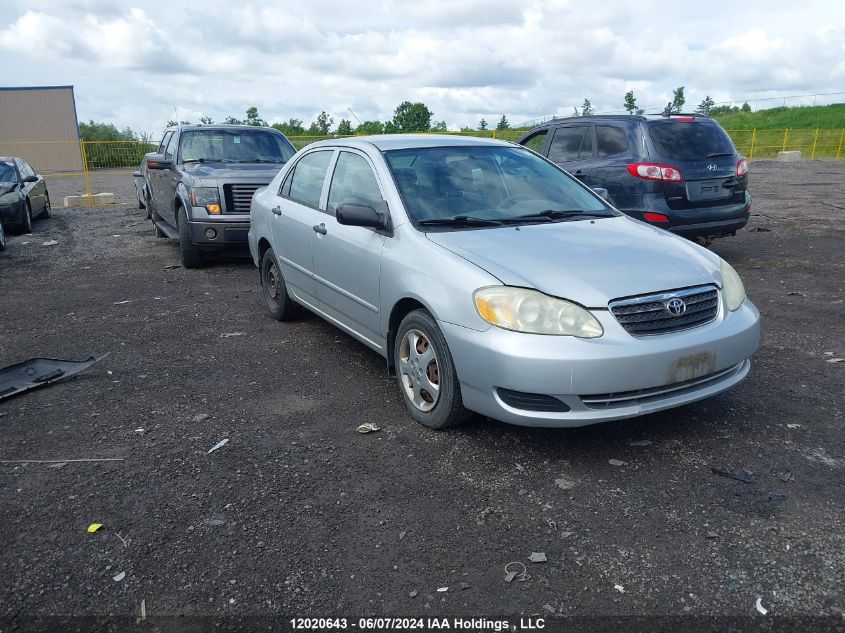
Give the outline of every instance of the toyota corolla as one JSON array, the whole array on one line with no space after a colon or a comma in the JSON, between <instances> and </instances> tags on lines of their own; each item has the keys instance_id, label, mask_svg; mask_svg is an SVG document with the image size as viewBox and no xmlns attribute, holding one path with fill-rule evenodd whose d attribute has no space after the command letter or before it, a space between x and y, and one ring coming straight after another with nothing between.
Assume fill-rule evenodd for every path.
<instances>
[{"instance_id":1,"label":"toyota corolla","mask_svg":"<svg viewBox=\"0 0 845 633\"><path fill-rule=\"evenodd\" d=\"M499 141L435 135L392 135L322 141L305 147L253 200L249 243L270 313L278 320L293 319L302 306L324 318L385 357L410 415L426 426L439 429L459 424L475 413L514 424L566 427L637 416L693 402L733 387L747 375L759 337L759 315L732 266L712 252L666 231L620 214L597 193L529 149Z\"/></svg>"}]
</instances>

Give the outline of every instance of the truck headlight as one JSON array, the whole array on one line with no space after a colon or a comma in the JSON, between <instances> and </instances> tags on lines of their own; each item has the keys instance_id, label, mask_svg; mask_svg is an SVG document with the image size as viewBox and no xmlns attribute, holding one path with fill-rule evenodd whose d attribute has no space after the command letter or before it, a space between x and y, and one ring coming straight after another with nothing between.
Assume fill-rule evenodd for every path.
<instances>
[{"instance_id":1,"label":"truck headlight","mask_svg":"<svg viewBox=\"0 0 845 633\"><path fill-rule=\"evenodd\" d=\"M722 289L725 299L727 307L730 311L735 311L741 306L746 297L744 286L738 274L731 265L724 260L721 261L722 284Z\"/></svg>"},{"instance_id":2,"label":"truck headlight","mask_svg":"<svg viewBox=\"0 0 845 633\"><path fill-rule=\"evenodd\" d=\"M221 211L218 189L213 187L195 187L191 189L191 204L195 207L204 207L209 214L218 215Z\"/></svg>"},{"instance_id":3,"label":"truck headlight","mask_svg":"<svg viewBox=\"0 0 845 633\"><path fill-rule=\"evenodd\" d=\"M538 291L519 287L501 286L492 286L476 290L473 298L477 310L482 319L491 324L504 329L527 333L595 338L603 335L603 328L596 318L588 311L582 307L569 301L548 296Z\"/></svg>"}]
</instances>

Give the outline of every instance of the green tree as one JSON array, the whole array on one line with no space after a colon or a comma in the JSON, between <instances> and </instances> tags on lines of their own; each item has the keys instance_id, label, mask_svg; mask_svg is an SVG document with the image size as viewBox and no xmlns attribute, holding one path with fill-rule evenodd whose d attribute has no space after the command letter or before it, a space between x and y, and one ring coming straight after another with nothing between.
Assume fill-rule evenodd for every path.
<instances>
[{"instance_id":1,"label":"green tree","mask_svg":"<svg viewBox=\"0 0 845 633\"><path fill-rule=\"evenodd\" d=\"M79 134L81 139L87 141L129 141L138 139L136 135L131 128L127 127L122 130L118 130L113 124L89 120L89 123L79 122Z\"/></svg>"},{"instance_id":2,"label":"green tree","mask_svg":"<svg viewBox=\"0 0 845 633\"><path fill-rule=\"evenodd\" d=\"M746 102L748 101L744 102L740 109L743 112L750 112L752 111L751 106Z\"/></svg>"},{"instance_id":3,"label":"green tree","mask_svg":"<svg viewBox=\"0 0 845 633\"><path fill-rule=\"evenodd\" d=\"M199 119L200 123L206 125L210 125L214 123L211 117L208 116L204 116Z\"/></svg>"},{"instance_id":4,"label":"green tree","mask_svg":"<svg viewBox=\"0 0 845 633\"><path fill-rule=\"evenodd\" d=\"M579 112L577 107L574 107L572 116L574 117L578 117L582 115Z\"/></svg>"},{"instance_id":5,"label":"green tree","mask_svg":"<svg viewBox=\"0 0 845 633\"><path fill-rule=\"evenodd\" d=\"M624 107L629 114L640 114L642 111L637 107L636 100L633 90L626 92L624 99Z\"/></svg>"},{"instance_id":6,"label":"green tree","mask_svg":"<svg viewBox=\"0 0 845 633\"><path fill-rule=\"evenodd\" d=\"M403 101L394 111L393 123L397 131L404 133L413 132L425 132L430 129L433 112L424 104L420 102L412 103L408 101Z\"/></svg>"},{"instance_id":7,"label":"green tree","mask_svg":"<svg viewBox=\"0 0 845 633\"><path fill-rule=\"evenodd\" d=\"M479 121L478 128L476 128L480 131L484 131L488 130L488 124L484 118L483 118Z\"/></svg>"},{"instance_id":8,"label":"green tree","mask_svg":"<svg viewBox=\"0 0 845 633\"><path fill-rule=\"evenodd\" d=\"M680 113L685 102L684 90L684 86L680 86L673 91L673 98L671 104L671 113Z\"/></svg>"},{"instance_id":9,"label":"green tree","mask_svg":"<svg viewBox=\"0 0 845 633\"><path fill-rule=\"evenodd\" d=\"M585 98L582 105L581 116L589 116L594 115L595 111L589 99Z\"/></svg>"},{"instance_id":10,"label":"green tree","mask_svg":"<svg viewBox=\"0 0 845 633\"><path fill-rule=\"evenodd\" d=\"M244 124L244 122L238 119L231 116L229 116L224 119L223 123L227 125L240 125Z\"/></svg>"},{"instance_id":11,"label":"green tree","mask_svg":"<svg viewBox=\"0 0 845 633\"><path fill-rule=\"evenodd\" d=\"M328 135L334 122L334 119L324 111L321 111L314 122L312 122L307 132L310 135L318 135L323 136Z\"/></svg>"},{"instance_id":12,"label":"green tree","mask_svg":"<svg viewBox=\"0 0 845 633\"><path fill-rule=\"evenodd\" d=\"M394 121L387 121L384 125L383 134L396 134L400 131Z\"/></svg>"},{"instance_id":13,"label":"green tree","mask_svg":"<svg viewBox=\"0 0 845 633\"><path fill-rule=\"evenodd\" d=\"M435 132L440 133L449 131L445 120L440 120L442 121L435 122L433 126L430 129L431 132Z\"/></svg>"},{"instance_id":14,"label":"green tree","mask_svg":"<svg viewBox=\"0 0 845 633\"><path fill-rule=\"evenodd\" d=\"M472 128L468 126L463 126L459 129L461 133L471 133L477 131Z\"/></svg>"},{"instance_id":15,"label":"green tree","mask_svg":"<svg viewBox=\"0 0 845 633\"><path fill-rule=\"evenodd\" d=\"M272 124L272 127L277 130L288 136L300 136L305 135L305 130L302 124L302 120L291 118L286 122Z\"/></svg>"},{"instance_id":16,"label":"green tree","mask_svg":"<svg viewBox=\"0 0 845 633\"><path fill-rule=\"evenodd\" d=\"M711 97L707 95L704 100L700 103L696 109L696 112L705 115L709 116L712 110L715 105L715 103Z\"/></svg>"},{"instance_id":17,"label":"green tree","mask_svg":"<svg viewBox=\"0 0 845 633\"><path fill-rule=\"evenodd\" d=\"M351 121L346 119L341 119L338 125L336 133L338 135L346 136L350 136L354 134L353 129L351 125Z\"/></svg>"},{"instance_id":18,"label":"green tree","mask_svg":"<svg viewBox=\"0 0 845 633\"><path fill-rule=\"evenodd\" d=\"M499 122L497 123L496 128L497 131L502 131L510 129L510 124L505 115L503 114Z\"/></svg>"},{"instance_id":19,"label":"green tree","mask_svg":"<svg viewBox=\"0 0 845 633\"><path fill-rule=\"evenodd\" d=\"M365 134L369 135L378 134L383 134L385 131L385 125L381 122L377 120L365 121L363 123L359 124L355 131L358 134Z\"/></svg>"},{"instance_id":20,"label":"green tree","mask_svg":"<svg viewBox=\"0 0 845 633\"><path fill-rule=\"evenodd\" d=\"M257 107L253 106L246 110L246 117L244 123L251 126L258 126L265 127L268 125L266 121L260 117L258 111Z\"/></svg>"}]
</instances>

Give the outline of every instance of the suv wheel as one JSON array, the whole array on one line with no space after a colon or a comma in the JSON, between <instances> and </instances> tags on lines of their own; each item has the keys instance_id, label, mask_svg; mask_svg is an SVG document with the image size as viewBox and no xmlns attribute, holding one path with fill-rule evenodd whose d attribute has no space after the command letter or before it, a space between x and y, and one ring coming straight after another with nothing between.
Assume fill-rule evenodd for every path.
<instances>
[{"instance_id":1,"label":"suv wheel","mask_svg":"<svg viewBox=\"0 0 845 633\"><path fill-rule=\"evenodd\" d=\"M186 211L184 207L179 209L177 218L179 237L179 244L182 264L187 269L201 267L204 263L204 257L202 251L193 242L190 233L190 229Z\"/></svg>"},{"instance_id":2,"label":"suv wheel","mask_svg":"<svg viewBox=\"0 0 845 633\"><path fill-rule=\"evenodd\" d=\"M283 321L291 320L296 317L299 308L290 297L279 265L272 248L268 248L262 256L259 269L262 288L266 304L270 313L276 320Z\"/></svg>"},{"instance_id":3,"label":"suv wheel","mask_svg":"<svg viewBox=\"0 0 845 633\"><path fill-rule=\"evenodd\" d=\"M443 429L464 423L472 416L471 412L464 408L455 368L446 340L436 322L426 310L420 309L411 312L401 322L395 339L393 353L398 383L405 405L414 419L432 429Z\"/></svg>"}]
</instances>

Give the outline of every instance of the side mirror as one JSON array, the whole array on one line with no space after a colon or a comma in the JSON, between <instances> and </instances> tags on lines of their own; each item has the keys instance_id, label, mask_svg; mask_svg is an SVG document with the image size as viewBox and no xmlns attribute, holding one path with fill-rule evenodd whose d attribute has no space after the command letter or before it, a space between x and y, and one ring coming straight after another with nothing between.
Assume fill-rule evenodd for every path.
<instances>
[{"instance_id":1,"label":"side mirror","mask_svg":"<svg viewBox=\"0 0 845 633\"><path fill-rule=\"evenodd\" d=\"M35 175L31 175L23 178L22 181L24 183L34 183L38 181L38 177Z\"/></svg>"},{"instance_id":2,"label":"side mirror","mask_svg":"<svg viewBox=\"0 0 845 633\"><path fill-rule=\"evenodd\" d=\"M133 173L133 177L135 178L139 178L143 177L141 171L134 171Z\"/></svg>"},{"instance_id":3,"label":"side mirror","mask_svg":"<svg viewBox=\"0 0 845 633\"><path fill-rule=\"evenodd\" d=\"M172 160L166 159L163 154L150 154L146 160L146 165L148 169L157 170L162 170L171 169L173 165Z\"/></svg>"},{"instance_id":4,"label":"side mirror","mask_svg":"<svg viewBox=\"0 0 845 633\"><path fill-rule=\"evenodd\" d=\"M600 196L603 200L608 201L609 199L609 193L607 189L599 187L594 187L596 188L592 188L595 193Z\"/></svg>"},{"instance_id":5,"label":"side mirror","mask_svg":"<svg viewBox=\"0 0 845 633\"><path fill-rule=\"evenodd\" d=\"M369 206L356 203L345 203L338 206L336 210L336 218L339 224L351 226L357 226L381 229L386 229L387 225L386 215Z\"/></svg>"}]
</instances>

